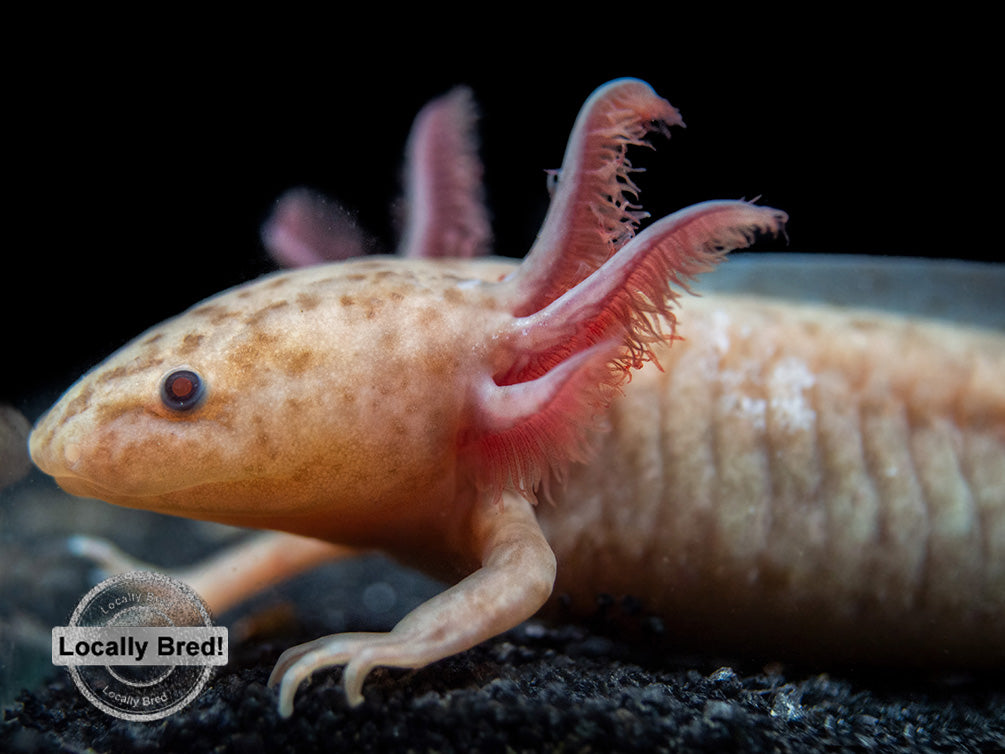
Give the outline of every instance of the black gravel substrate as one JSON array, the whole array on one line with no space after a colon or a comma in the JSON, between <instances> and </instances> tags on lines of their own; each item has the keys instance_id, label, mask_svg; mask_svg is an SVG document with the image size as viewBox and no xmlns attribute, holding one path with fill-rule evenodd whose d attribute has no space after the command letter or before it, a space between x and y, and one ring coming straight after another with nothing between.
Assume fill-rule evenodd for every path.
<instances>
[{"instance_id":1,"label":"black gravel substrate","mask_svg":"<svg viewBox=\"0 0 1005 754\"><path fill-rule=\"evenodd\" d=\"M0 729L0 752L289 752L392 751L415 752L724 752L1005 752L1005 688L998 679L934 680L896 676L843 679L820 674L746 673L697 661L689 665L647 657L635 647L572 628L551 629L529 624L461 655L416 672L378 669L368 678L363 706L350 710L341 691L339 670L323 671L300 689L293 718L285 720L277 715L275 693L265 685L275 659L291 640L252 641L233 648L230 665L220 669L201 696L185 710L152 724L116 720L91 707L61 671L38 693L23 693L5 714Z\"/></svg>"}]
</instances>

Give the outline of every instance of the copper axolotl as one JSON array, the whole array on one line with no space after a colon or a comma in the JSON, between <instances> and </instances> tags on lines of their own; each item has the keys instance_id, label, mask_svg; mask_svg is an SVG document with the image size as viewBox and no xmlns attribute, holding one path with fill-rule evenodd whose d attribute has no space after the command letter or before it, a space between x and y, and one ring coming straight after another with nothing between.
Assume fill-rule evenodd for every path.
<instances>
[{"instance_id":1,"label":"copper axolotl","mask_svg":"<svg viewBox=\"0 0 1005 754\"><path fill-rule=\"evenodd\" d=\"M596 90L577 118L541 231L522 263L483 256L488 240L469 99L462 90L426 106L414 125L408 149L408 219L398 256L359 256L355 232L335 214L322 222L305 194L289 198L265 232L270 246L296 265L330 255L351 258L275 273L215 296L141 335L79 380L38 423L29 441L33 461L70 493L174 515L273 530L182 574L217 612L266 586L323 561L377 549L452 584L387 632L328 635L285 652L272 672L282 714L291 715L296 689L311 673L340 664L349 703L359 704L364 680L374 666L417 668L464 650L558 604L564 617L590 614L598 594L631 595L663 620L671 643L787 659L796 657L969 666L1005 663L1005 338L997 333L862 311L734 296L679 297L696 274L712 270L726 252L783 230L785 213L746 201L714 201L689 207L643 227L627 150L681 120L676 110L642 81L621 78ZM127 569L130 558L93 542L92 556Z\"/></svg>"}]
</instances>

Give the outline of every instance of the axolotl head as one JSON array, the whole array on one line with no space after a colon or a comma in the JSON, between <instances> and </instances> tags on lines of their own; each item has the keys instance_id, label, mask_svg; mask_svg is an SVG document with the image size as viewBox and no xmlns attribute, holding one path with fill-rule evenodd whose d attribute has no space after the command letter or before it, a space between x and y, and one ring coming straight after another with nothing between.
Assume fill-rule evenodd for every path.
<instances>
[{"instance_id":1,"label":"axolotl head","mask_svg":"<svg viewBox=\"0 0 1005 754\"><path fill-rule=\"evenodd\" d=\"M479 380L493 358L485 348L504 321L490 284L513 269L507 262L443 262L372 258L276 274L213 297L138 337L78 381L38 423L29 441L33 461L69 492L119 504L208 519L282 528L286 517L309 519L335 505L394 503L420 489L450 500L455 485L457 448Z\"/></svg>"},{"instance_id":2,"label":"axolotl head","mask_svg":"<svg viewBox=\"0 0 1005 754\"><path fill-rule=\"evenodd\" d=\"M746 245L760 232L778 233L785 213L743 202L706 202L677 212L636 233L642 214L628 199L635 194L624 147L641 143L648 130L680 121L676 111L642 82L626 78L601 87L587 102L577 120L544 225L529 255L517 268L511 262L394 257L366 258L276 274L213 297L142 335L86 375L40 420L29 441L33 460L69 492L128 506L235 524L290 531L351 544L377 544L371 521L395 521L403 531L429 521L430 511L476 495L492 500L510 489L532 499L545 478L586 455L594 422L632 371L653 358L655 345L673 339L675 289L684 279L712 268L725 251Z\"/></svg>"}]
</instances>

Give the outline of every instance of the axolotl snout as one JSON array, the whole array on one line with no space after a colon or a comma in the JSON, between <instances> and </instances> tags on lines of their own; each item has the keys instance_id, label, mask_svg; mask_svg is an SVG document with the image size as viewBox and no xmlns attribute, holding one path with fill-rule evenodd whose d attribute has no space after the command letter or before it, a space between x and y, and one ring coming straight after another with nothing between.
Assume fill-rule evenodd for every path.
<instances>
[{"instance_id":1,"label":"axolotl snout","mask_svg":"<svg viewBox=\"0 0 1005 754\"><path fill-rule=\"evenodd\" d=\"M525 261L435 258L467 255L482 224L470 165L469 144L446 123L464 123L464 106L456 97L435 104L417 120L410 146L412 219L399 257L367 257L283 272L218 295L142 335L80 380L38 424L30 441L33 460L69 492L132 507L283 532L265 536L185 575L215 610L319 561L377 548L454 584L384 634L336 634L287 651L272 674L286 715L300 682L317 669L343 664L347 696L357 704L365 676L374 666L421 667L512 627L546 605L563 604L567 615L590 612L596 593L631 594L665 618L669 639L782 657L815 654L906 662L934 658L969 664L1005 663L1005 388L1000 384L1005 348L1001 335L856 312L737 297L689 298L677 324L673 308L686 283L759 235L780 233L787 217L778 210L739 201L708 202L682 210L641 230L625 147L641 143L648 131L681 122L676 111L642 82L626 79L603 86L588 100L576 123L541 233Z\"/></svg>"}]
</instances>

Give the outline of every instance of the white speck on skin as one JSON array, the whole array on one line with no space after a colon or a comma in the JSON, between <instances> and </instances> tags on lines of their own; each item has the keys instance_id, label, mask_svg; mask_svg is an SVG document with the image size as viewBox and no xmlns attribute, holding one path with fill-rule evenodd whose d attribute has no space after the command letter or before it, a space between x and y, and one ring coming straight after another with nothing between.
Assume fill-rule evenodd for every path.
<instances>
[{"instance_id":1,"label":"white speck on skin","mask_svg":"<svg viewBox=\"0 0 1005 754\"><path fill-rule=\"evenodd\" d=\"M767 401L731 390L724 393L720 399L720 412L730 415L747 424L757 431L763 431L766 426Z\"/></svg>"},{"instance_id":2,"label":"white speck on skin","mask_svg":"<svg viewBox=\"0 0 1005 754\"><path fill-rule=\"evenodd\" d=\"M67 443L64 449L64 457L69 467L71 468L77 464L81 457L82 453L80 446L76 443Z\"/></svg>"},{"instance_id":3,"label":"white speck on skin","mask_svg":"<svg viewBox=\"0 0 1005 754\"><path fill-rule=\"evenodd\" d=\"M730 341L728 333L731 323L731 319L728 314L720 310L712 312L710 331L707 334L712 347L719 356L723 356L729 351L730 345Z\"/></svg>"},{"instance_id":4,"label":"white speck on skin","mask_svg":"<svg viewBox=\"0 0 1005 754\"><path fill-rule=\"evenodd\" d=\"M768 384L770 395L770 407L777 422L784 431L804 431L811 428L816 419L816 413L807 399L806 391L814 386L816 380L804 361L793 357L782 359L776 364L768 378Z\"/></svg>"},{"instance_id":5,"label":"white speck on skin","mask_svg":"<svg viewBox=\"0 0 1005 754\"><path fill-rule=\"evenodd\" d=\"M754 428L760 430L764 429L766 421L766 414L767 404L765 400L752 398L749 396L741 396L738 406L738 412L753 424Z\"/></svg>"}]
</instances>

